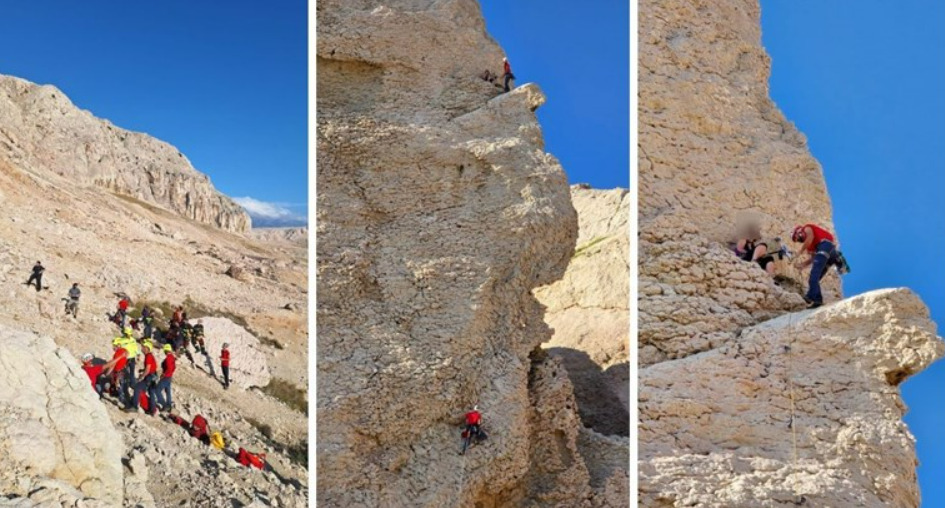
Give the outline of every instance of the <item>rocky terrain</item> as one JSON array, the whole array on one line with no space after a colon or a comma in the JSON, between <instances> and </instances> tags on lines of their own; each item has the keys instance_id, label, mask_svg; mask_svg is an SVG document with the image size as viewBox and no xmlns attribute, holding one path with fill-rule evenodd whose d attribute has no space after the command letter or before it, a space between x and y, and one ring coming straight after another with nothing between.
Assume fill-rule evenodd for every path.
<instances>
[{"instance_id":1,"label":"rocky terrain","mask_svg":"<svg viewBox=\"0 0 945 508\"><path fill-rule=\"evenodd\" d=\"M72 507L80 499L84 506L171 506L187 501L193 506L247 505L306 506L307 495L307 416L305 412L307 378L307 260L305 245L256 239L238 233L248 227L245 214L220 195L169 146L142 134L127 133L75 108L61 92L13 78L0 78L0 271L0 321L5 347L3 364L11 377L0 390L0 448L10 460L0 480L2 503L30 506L52 500ZM175 413L188 420L198 413L206 416L212 430L221 430L234 452L239 447L267 454L276 474L246 469L227 455L191 439L181 427L162 419L119 411L112 399L98 402L77 359L84 351L108 359L117 328L106 320L121 294L130 296L134 315L147 303L169 314L172 305L182 304L192 318L205 317L210 355L194 354L195 364L180 357L173 390ZM219 344L231 342L233 387L224 391L219 374ZM62 299L75 281L83 292L78 317L65 316ZM42 292L24 284L37 259L46 266ZM31 433L29 454L23 430ZM174 201L180 196L188 205L179 208ZM98 154L83 160L82 153Z\"/></svg>"},{"instance_id":2,"label":"rocky terrain","mask_svg":"<svg viewBox=\"0 0 945 508\"><path fill-rule=\"evenodd\" d=\"M779 284L756 265L738 260L729 249L737 225L748 218L761 222L764 235L789 238L792 225L813 221L833 230L830 204L821 169L807 150L805 139L768 98L769 58L760 44L760 14L758 1L640 2L640 181L639 204L640 314L639 473L641 505L652 506L919 506L913 438L901 419L905 411L897 386L941 356L944 350L924 305L906 289L879 291L843 300L838 276L832 271L825 279L826 308L802 312L805 277L786 264L779 265Z\"/></svg>"},{"instance_id":3,"label":"rocky terrain","mask_svg":"<svg viewBox=\"0 0 945 508\"><path fill-rule=\"evenodd\" d=\"M607 435L629 436L629 290L630 286L629 255L629 195L626 189L599 190L575 184L571 189L571 197L578 216L578 237L574 254L562 279L548 286L536 289L535 295L546 308L545 320L554 331L550 341L542 345L553 355L561 359L573 384L582 422L587 426Z\"/></svg>"},{"instance_id":4,"label":"rocky terrain","mask_svg":"<svg viewBox=\"0 0 945 508\"><path fill-rule=\"evenodd\" d=\"M552 337L532 290L560 279L574 253L578 225L563 169L544 147L534 111L546 101L538 85L527 84L500 96L496 87L479 77L484 70L499 71L503 52L487 33L477 4L470 0L435 2L319 2L317 45L318 104L317 314L318 368L318 505L323 506L627 506L629 440L621 436L608 437L583 427L569 376L561 361L539 347ZM459 455L462 416L478 403L489 440Z\"/></svg>"}]
</instances>

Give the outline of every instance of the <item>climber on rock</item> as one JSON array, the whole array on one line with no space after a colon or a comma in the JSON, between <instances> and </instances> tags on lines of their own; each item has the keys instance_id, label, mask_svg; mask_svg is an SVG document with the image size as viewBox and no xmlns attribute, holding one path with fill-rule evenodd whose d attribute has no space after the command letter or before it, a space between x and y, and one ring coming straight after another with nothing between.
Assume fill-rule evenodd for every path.
<instances>
[{"instance_id":1,"label":"climber on rock","mask_svg":"<svg viewBox=\"0 0 945 508\"><path fill-rule=\"evenodd\" d=\"M161 364L162 373L155 390L155 397L154 402L155 406L160 406L162 411L170 411L173 406L171 390L172 379L176 366L176 359L171 345L166 343L163 347L165 357Z\"/></svg>"},{"instance_id":2,"label":"climber on rock","mask_svg":"<svg viewBox=\"0 0 945 508\"><path fill-rule=\"evenodd\" d=\"M464 455L468 447L473 440L477 442L487 439L487 436L481 428L481 422L482 416L478 409L478 404L465 414L465 428L462 434L463 440L463 446L460 455Z\"/></svg>"},{"instance_id":3,"label":"climber on rock","mask_svg":"<svg viewBox=\"0 0 945 508\"><path fill-rule=\"evenodd\" d=\"M802 243L801 253L808 255L794 264L799 270L811 265L808 291L804 298L808 305L809 310L823 305L823 297L821 291L820 282L830 266L835 265L841 274L849 271L844 258L837 248L833 234L814 224L806 224L801 226L796 226L792 232L792 240L797 243Z\"/></svg>"},{"instance_id":4,"label":"climber on rock","mask_svg":"<svg viewBox=\"0 0 945 508\"><path fill-rule=\"evenodd\" d=\"M126 410L137 412L140 398L142 393L147 393L148 399L148 407L147 412L153 416L156 412L155 398L156 387L157 367L155 359L152 353L150 341L142 345L144 352L144 369L140 378L137 379L134 385L134 393L130 404L126 405Z\"/></svg>"},{"instance_id":5,"label":"climber on rock","mask_svg":"<svg viewBox=\"0 0 945 508\"><path fill-rule=\"evenodd\" d=\"M41 291L42 287L42 283L41 281L43 273L45 269L39 260L38 260L32 269L32 272L26 284L27 285L31 285L35 280L35 286L37 292Z\"/></svg>"},{"instance_id":6,"label":"climber on rock","mask_svg":"<svg viewBox=\"0 0 945 508\"><path fill-rule=\"evenodd\" d=\"M195 350L200 352L207 357L208 354L206 348L204 331L204 327L201 320L198 319L196 323L193 327L192 333Z\"/></svg>"},{"instance_id":7,"label":"climber on rock","mask_svg":"<svg viewBox=\"0 0 945 508\"><path fill-rule=\"evenodd\" d=\"M224 383L224 389L228 389L230 384L229 371L230 357L230 353L228 349L229 344L225 342L222 346L220 360L221 366L221 370L223 375Z\"/></svg>"},{"instance_id":8,"label":"climber on rock","mask_svg":"<svg viewBox=\"0 0 945 508\"><path fill-rule=\"evenodd\" d=\"M504 75L503 73L504 83L504 91L508 93L511 89L510 84L515 78L511 70L510 64L505 56L503 59Z\"/></svg>"}]
</instances>

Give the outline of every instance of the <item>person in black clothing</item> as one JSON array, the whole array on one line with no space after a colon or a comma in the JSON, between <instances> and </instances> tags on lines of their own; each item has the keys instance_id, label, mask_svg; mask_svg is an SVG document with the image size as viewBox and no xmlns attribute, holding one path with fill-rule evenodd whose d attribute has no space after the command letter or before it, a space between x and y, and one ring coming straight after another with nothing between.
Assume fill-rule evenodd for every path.
<instances>
[{"instance_id":1,"label":"person in black clothing","mask_svg":"<svg viewBox=\"0 0 945 508\"><path fill-rule=\"evenodd\" d=\"M26 285L30 285L35 279L35 286L38 293L42 288L42 282L41 284L42 275L45 269L42 265L40 261L37 261L32 270L32 273L27 282Z\"/></svg>"}]
</instances>

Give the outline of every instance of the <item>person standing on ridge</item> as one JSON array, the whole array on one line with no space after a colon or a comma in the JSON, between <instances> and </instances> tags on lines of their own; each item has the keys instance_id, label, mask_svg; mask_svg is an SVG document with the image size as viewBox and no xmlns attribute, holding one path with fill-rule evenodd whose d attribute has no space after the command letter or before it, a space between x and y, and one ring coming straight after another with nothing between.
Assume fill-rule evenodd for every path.
<instances>
[{"instance_id":1,"label":"person standing on ridge","mask_svg":"<svg viewBox=\"0 0 945 508\"><path fill-rule=\"evenodd\" d=\"M834 236L829 232L814 224L806 224L801 226L796 226L792 232L792 240L797 243L802 243L801 253L807 254L807 259L799 259L795 265L799 270L811 265L808 291L804 298L808 305L809 310L823 305L823 297L821 291L820 282L831 265L836 265L841 274L848 272L845 261L836 246Z\"/></svg>"},{"instance_id":2,"label":"person standing on ridge","mask_svg":"<svg viewBox=\"0 0 945 508\"><path fill-rule=\"evenodd\" d=\"M67 313L72 313L73 317L77 317L77 315L79 304L79 299L81 295L81 292L78 286L78 283L74 283L68 292L69 301L67 305Z\"/></svg>"},{"instance_id":3,"label":"person standing on ridge","mask_svg":"<svg viewBox=\"0 0 945 508\"><path fill-rule=\"evenodd\" d=\"M160 405L162 411L170 411L173 406L171 389L172 377L176 368L176 360L171 344L166 344L163 348L165 356L161 366L162 370L161 378L155 390L155 405Z\"/></svg>"},{"instance_id":4,"label":"person standing on ridge","mask_svg":"<svg viewBox=\"0 0 945 508\"><path fill-rule=\"evenodd\" d=\"M45 269L39 260L38 260L32 269L32 272L26 284L27 285L31 285L35 279L35 286L37 292L41 291L42 287L41 281L43 273Z\"/></svg>"},{"instance_id":5,"label":"person standing on ridge","mask_svg":"<svg viewBox=\"0 0 945 508\"><path fill-rule=\"evenodd\" d=\"M227 390L230 384L229 373L230 353L228 349L228 343L224 343L222 347L220 359L221 363L221 370L223 374L224 382L224 388Z\"/></svg>"},{"instance_id":6,"label":"person standing on ridge","mask_svg":"<svg viewBox=\"0 0 945 508\"><path fill-rule=\"evenodd\" d=\"M507 92L511 91L510 82L516 78L512 73L510 65L507 58L503 57L504 75L504 91Z\"/></svg>"}]
</instances>

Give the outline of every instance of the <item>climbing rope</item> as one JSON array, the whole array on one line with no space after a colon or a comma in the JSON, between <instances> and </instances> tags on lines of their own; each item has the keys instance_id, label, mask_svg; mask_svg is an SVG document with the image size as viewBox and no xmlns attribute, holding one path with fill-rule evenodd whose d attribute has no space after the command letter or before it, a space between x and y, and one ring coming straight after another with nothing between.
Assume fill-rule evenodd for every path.
<instances>
[{"instance_id":1,"label":"climbing rope","mask_svg":"<svg viewBox=\"0 0 945 508\"><path fill-rule=\"evenodd\" d=\"M794 505L801 505L806 502L806 498L798 493L797 483L798 465L797 426L795 396L793 382L793 356L794 336L793 330L795 323L795 312L789 315L789 327L792 331L789 345L784 346L786 352L788 357L787 366L787 379L789 388L791 416L789 424L792 434L792 472L795 477L792 487L794 494Z\"/></svg>"}]
</instances>

